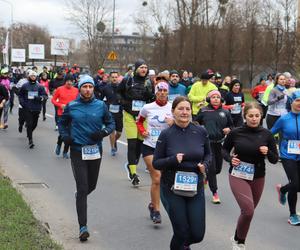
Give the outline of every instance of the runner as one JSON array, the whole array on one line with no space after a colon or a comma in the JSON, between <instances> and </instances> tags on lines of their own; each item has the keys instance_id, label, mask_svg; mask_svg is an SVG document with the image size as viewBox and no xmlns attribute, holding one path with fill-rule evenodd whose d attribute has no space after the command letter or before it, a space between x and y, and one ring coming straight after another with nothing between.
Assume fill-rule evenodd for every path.
<instances>
[{"instance_id":1,"label":"runner","mask_svg":"<svg viewBox=\"0 0 300 250\"><path fill-rule=\"evenodd\" d=\"M152 164L154 151L156 146L156 142L161 131L169 127L168 126L173 124L173 121L171 111L171 105L168 101L168 91L169 87L167 82L163 80L159 80L155 87L156 101L145 105L141 110L138 117L137 125L139 133L144 137L142 148L142 154L147 168L150 173L151 181L151 188L150 193L151 201L148 207L150 213L150 217L154 224L161 223L160 206L160 179L161 175L160 171L154 169ZM147 128L145 128L143 124L147 120Z\"/></svg>"},{"instance_id":2,"label":"runner","mask_svg":"<svg viewBox=\"0 0 300 250\"><path fill-rule=\"evenodd\" d=\"M101 92L101 100L106 99L106 103L115 123L115 130L110 134L109 139L110 137L111 152L111 156L115 156L117 152L117 141L121 136L123 128L123 112L121 104L121 98L119 94L118 93L118 89L119 81L118 83L119 73L115 71L110 72L110 83L107 84Z\"/></svg>"},{"instance_id":3,"label":"runner","mask_svg":"<svg viewBox=\"0 0 300 250\"><path fill-rule=\"evenodd\" d=\"M59 131L65 144L71 146L71 152L70 156L73 173L76 183L76 204L79 226L79 237L80 241L86 241L90 235L87 226L87 196L96 188L99 172L102 155L102 139L114 130L114 122L103 101L99 100L94 97L94 83L93 78L87 75L82 75L78 85L80 95L77 99L69 103L65 108L62 116L59 122Z\"/></svg>"},{"instance_id":4,"label":"runner","mask_svg":"<svg viewBox=\"0 0 300 250\"><path fill-rule=\"evenodd\" d=\"M280 117L281 116L287 114L286 104L287 102L287 93L285 87L285 83L286 79L284 75L283 74L280 74L276 75L275 80L274 87L270 92L267 104L268 104L268 108L266 120L268 129L271 129L275 123Z\"/></svg>"},{"instance_id":5,"label":"runner","mask_svg":"<svg viewBox=\"0 0 300 250\"><path fill-rule=\"evenodd\" d=\"M203 182L203 177L211 159L211 155L208 137L206 130L200 126L195 125L191 123L192 113L192 103L185 97L181 96L174 99L172 106L172 112L175 124L169 128L161 132L157 141L156 148L154 154L153 165L155 169L162 171L161 182L160 186L161 190L161 200L171 221L173 229L173 237L170 244L170 250L190 249L190 245L203 241L205 230L205 200Z\"/></svg>"},{"instance_id":6,"label":"runner","mask_svg":"<svg viewBox=\"0 0 300 250\"><path fill-rule=\"evenodd\" d=\"M19 92L19 103L23 108L27 129L27 135L29 147L30 149L34 148L33 137L33 132L38 125L38 121L39 115L41 111L43 98L47 98L47 95L45 91L44 87L40 86L36 79L38 74L32 70L28 74L28 82L24 84L21 88Z\"/></svg>"},{"instance_id":7,"label":"runner","mask_svg":"<svg viewBox=\"0 0 300 250\"><path fill-rule=\"evenodd\" d=\"M300 142L300 115L299 117L300 109L300 90L296 90L298 91L293 92L290 98L291 100L291 111L287 114L280 117L275 123L271 131L274 134L278 133L282 133L282 139L280 142L280 156L282 163L284 169L289 182L285 185L278 184L276 188L279 197L279 201L281 205L285 205L287 200L286 195L288 193L288 202L290 214L288 221L291 225L300 225L300 218L296 212L297 198L297 194L300 190L300 150L299 146Z\"/></svg>"},{"instance_id":8,"label":"runner","mask_svg":"<svg viewBox=\"0 0 300 250\"><path fill-rule=\"evenodd\" d=\"M169 95L168 100L172 103L174 99L178 96L185 96L186 94L186 87L183 85L179 83L180 79L180 77L177 71L175 70L171 70L173 71L170 71L169 91Z\"/></svg>"},{"instance_id":9,"label":"runner","mask_svg":"<svg viewBox=\"0 0 300 250\"><path fill-rule=\"evenodd\" d=\"M57 109L58 121L61 119L64 109L68 103L76 99L78 95L78 89L74 87L73 86L74 79L72 75L68 74L64 79L65 84L62 86L57 88L51 100L52 104L55 105L56 109ZM61 151L62 142L63 142L61 135L58 136L58 138L55 153L58 157L60 155ZM69 156L68 155L69 145L65 144L64 146L63 153L63 158L68 160Z\"/></svg>"},{"instance_id":10,"label":"runner","mask_svg":"<svg viewBox=\"0 0 300 250\"><path fill-rule=\"evenodd\" d=\"M210 146L212 154L212 159L207 176L209 186L212 193L212 202L215 204L220 204L220 199L217 190L218 190L217 181L216 175L220 173L222 169L223 158L222 157L222 143L225 137L230 131L233 126L233 121L232 121L230 113L222 108L222 103L221 94L218 90L214 90L209 92L207 98L208 106L204 107L200 110L196 119L195 120L205 127L207 131L209 136Z\"/></svg>"},{"instance_id":11,"label":"runner","mask_svg":"<svg viewBox=\"0 0 300 250\"><path fill-rule=\"evenodd\" d=\"M235 235L231 238L233 250L245 249L245 242L250 225L256 206L257 206L264 188L265 176L265 157L269 160L270 163L275 164L278 160L278 155L275 141L271 133L260 125L260 120L262 116L263 112L261 108L257 102L245 103L244 114L246 124L231 131L225 139L223 146L224 159L230 163L229 176L229 183L233 194L239 206L241 211L236 228ZM233 148L233 155L230 153Z\"/></svg>"},{"instance_id":12,"label":"runner","mask_svg":"<svg viewBox=\"0 0 300 250\"><path fill-rule=\"evenodd\" d=\"M127 157L128 161L124 166L129 178L134 186L139 185L140 181L136 171L140 156L143 139L138 133L136 122L137 117L139 112L146 103L153 101L154 97L151 86L147 85L146 79L148 72L148 67L143 59L139 59L135 64L135 69L133 77L125 77L119 85L118 90L122 98L122 105L124 110L123 115L123 122L127 139L128 147Z\"/></svg>"},{"instance_id":13,"label":"runner","mask_svg":"<svg viewBox=\"0 0 300 250\"><path fill-rule=\"evenodd\" d=\"M215 84L221 94L222 98L224 99L227 94L229 91L229 90L228 86L224 85L222 79L222 75L218 72L216 72L215 75Z\"/></svg>"},{"instance_id":14,"label":"runner","mask_svg":"<svg viewBox=\"0 0 300 250\"><path fill-rule=\"evenodd\" d=\"M234 79L231 83L230 87L230 91L228 93L225 97L225 107L226 107L231 110L230 111L234 126L239 127L243 125L242 109L244 105L245 100L244 99L244 95L242 92L242 88L240 80Z\"/></svg>"},{"instance_id":15,"label":"runner","mask_svg":"<svg viewBox=\"0 0 300 250\"><path fill-rule=\"evenodd\" d=\"M192 111L193 119L195 119L200 109L206 105L207 105L206 101L206 97L209 92L213 90L217 90L217 88L214 84L209 81L212 75L210 72L207 71L201 74L201 81L198 81L193 84L188 96L189 99L192 103L193 110Z\"/></svg>"},{"instance_id":16,"label":"runner","mask_svg":"<svg viewBox=\"0 0 300 250\"><path fill-rule=\"evenodd\" d=\"M267 106L265 106L265 105L262 101L264 94L268 86L264 77L261 77L259 81L259 84L252 89L251 94L254 99L256 99L261 106L263 110L263 116L261 120L261 126L263 123L263 119L265 118L267 110Z\"/></svg>"},{"instance_id":17,"label":"runner","mask_svg":"<svg viewBox=\"0 0 300 250\"><path fill-rule=\"evenodd\" d=\"M7 90L4 86L0 84L0 118L1 116L3 111L4 105L5 107L5 102L9 99L9 95Z\"/></svg>"},{"instance_id":18,"label":"runner","mask_svg":"<svg viewBox=\"0 0 300 250\"><path fill-rule=\"evenodd\" d=\"M3 111L3 117L0 116L0 128L5 129L9 128L8 127L8 119L10 103L10 85L9 70L7 67L5 69L4 67L1 71L0 85L2 85L6 88L8 92L9 98L4 104Z\"/></svg>"},{"instance_id":19,"label":"runner","mask_svg":"<svg viewBox=\"0 0 300 250\"><path fill-rule=\"evenodd\" d=\"M40 82L39 80L40 85L44 87L47 94L48 95L50 94L49 89L49 81L47 72L42 72L40 75ZM47 120L46 119L46 107L47 101L48 99L44 98L46 99L43 99L42 107L43 121ZM46 66L46 68L44 67L46 70L47 68Z\"/></svg>"}]
</instances>

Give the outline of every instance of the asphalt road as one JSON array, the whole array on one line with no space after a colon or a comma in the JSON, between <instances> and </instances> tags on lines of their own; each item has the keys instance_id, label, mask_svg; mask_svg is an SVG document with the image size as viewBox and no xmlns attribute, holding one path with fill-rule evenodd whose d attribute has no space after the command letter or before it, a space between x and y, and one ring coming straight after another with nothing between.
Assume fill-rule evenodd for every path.
<instances>
[{"instance_id":1,"label":"asphalt road","mask_svg":"<svg viewBox=\"0 0 300 250\"><path fill-rule=\"evenodd\" d=\"M169 244L172 234L171 224L162 206L161 210L163 223L158 226L152 225L147 208L149 200L150 176L144 171L145 167L141 159L138 172L141 177L141 187L133 188L127 178L123 167L126 157L126 143L118 143L119 150L117 156L111 158L108 140L104 139L104 151L97 189L88 199L88 225L91 235L89 241L83 244L78 241L78 227L74 199L75 185L70 166L70 161L54 155L57 134L54 130L53 107L48 104L48 117L44 123L40 118L38 127L34 133L34 142L36 146L33 150L28 149L26 133L19 134L17 130L17 109L9 118L9 129L0 131L0 164L5 173L11 178L24 195L38 219L45 225L49 227L54 238L64 245L65 249L142 250L162 250L169 249ZM246 243L247 249L289 249L293 250L300 249L299 233L300 227L291 226L287 223L288 215L288 207L279 205L274 185L281 182L285 184L286 178L282 167L279 163L275 165L268 164L265 187L263 195L255 213ZM192 249L231 249L230 237L233 233L239 213L239 209L230 190L228 182L228 165L224 164L222 173L218 177L220 198L222 202L219 206L211 203L211 193L206 189L206 234L203 242L192 246ZM44 183L44 185L25 187L19 183ZM122 142L127 141L122 137Z\"/></svg>"}]
</instances>

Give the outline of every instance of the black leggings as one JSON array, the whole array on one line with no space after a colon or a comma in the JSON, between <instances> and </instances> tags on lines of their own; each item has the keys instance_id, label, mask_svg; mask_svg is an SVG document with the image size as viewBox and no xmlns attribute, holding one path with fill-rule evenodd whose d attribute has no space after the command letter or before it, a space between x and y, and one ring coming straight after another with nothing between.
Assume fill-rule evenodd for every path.
<instances>
[{"instance_id":1,"label":"black leggings","mask_svg":"<svg viewBox=\"0 0 300 250\"><path fill-rule=\"evenodd\" d=\"M164 183L161 183L160 190L161 200L166 211L169 217L172 224L173 232L173 236L170 245L170 250L183 250L187 248L184 248L193 244L198 243L202 241L204 237L205 233L205 201L204 190L203 186L198 187L198 194L193 197L184 197L174 194L171 190L169 186Z\"/></svg>"},{"instance_id":2,"label":"black leggings","mask_svg":"<svg viewBox=\"0 0 300 250\"><path fill-rule=\"evenodd\" d=\"M42 109L43 117L45 117L46 113L46 109L47 99L44 98L42 102Z\"/></svg>"},{"instance_id":3,"label":"black leggings","mask_svg":"<svg viewBox=\"0 0 300 250\"><path fill-rule=\"evenodd\" d=\"M217 184L217 180L216 175L220 173L222 169L222 164L223 160L222 153L222 144L220 143L210 143L210 145L212 153L212 159L211 163L209 167L208 175L207 176L210 189L213 194L217 192L218 187Z\"/></svg>"},{"instance_id":4,"label":"black leggings","mask_svg":"<svg viewBox=\"0 0 300 250\"><path fill-rule=\"evenodd\" d=\"M63 141L63 140L61 136L61 135L58 136L57 145L59 145L61 148ZM64 144L64 146L63 153L67 153L69 149L69 145Z\"/></svg>"},{"instance_id":5,"label":"black leggings","mask_svg":"<svg viewBox=\"0 0 300 250\"><path fill-rule=\"evenodd\" d=\"M138 139L127 139L128 145L127 157L128 159L128 165L136 165L138 164L141 153L141 149L142 147L143 141Z\"/></svg>"},{"instance_id":6,"label":"black leggings","mask_svg":"<svg viewBox=\"0 0 300 250\"><path fill-rule=\"evenodd\" d=\"M282 163L286 174L289 181L290 182L281 188L281 192L285 194L286 193L288 192L288 201L290 213L291 215L296 214L297 194L300 190L300 161L298 161L287 159L283 159L282 157Z\"/></svg>"},{"instance_id":7,"label":"black leggings","mask_svg":"<svg viewBox=\"0 0 300 250\"><path fill-rule=\"evenodd\" d=\"M27 127L27 136L29 140L32 140L32 136L33 132L37 126L38 122L38 118L39 118L40 111L33 111L25 110L25 119Z\"/></svg>"},{"instance_id":8,"label":"black leggings","mask_svg":"<svg viewBox=\"0 0 300 250\"><path fill-rule=\"evenodd\" d=\"M24 127L23 126L25 123L25 119L26 121L25 116L25 109L23 108L19 108L18 113L19 118L18 116L19 125L20 127Z\"/></svg>"},{"instance_id":9,"label":"black leggings","mask_svg":"<svg viewBox=\"0 0 300 250\"><path fill-rule=\"evenodd\" d=\"M101 162L101 158L96 160L82 160L81 152L76 152L78 151L71 150L70 159L71 157L71 163L73 174L75 179L77 192L76 197L76 206L79 225L81 227L87 225L87 196L96 188L100 167ZM101 154L102 156L102 151Z\"/></svg>"}]
</instances>

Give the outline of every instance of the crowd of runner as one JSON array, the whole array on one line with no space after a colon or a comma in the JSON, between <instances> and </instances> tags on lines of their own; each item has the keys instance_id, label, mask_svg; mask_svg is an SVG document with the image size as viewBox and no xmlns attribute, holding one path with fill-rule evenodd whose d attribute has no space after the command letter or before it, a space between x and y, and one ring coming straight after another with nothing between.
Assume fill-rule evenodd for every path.
<instances>
[{"instance_id":1,"label":"crowd of runner","mask_svg":"<svg viewBox=\"0 0 300 250\"><path fill-rule=\"evenodd\" d=\"M104 137L109 136L111 154L113 158L118 152L118 140L124 130L127 141L127 162L123 164L128 178L134 187L138 187L141 181L137 168L141 154L151 178L150 201L147 205L151 219L155 225L162 223L160 208L161 201L172 223L173 235L170 245L171 250L191 249L191 245L202 241L205 233L205 206L204 187L209 186L213 204L221 204L218 192L217 175L221 172L224 158L230 164L229 173L229 183L233 194L241 211L231 241L233 250L245 249L245 243L250 224L264 188L266 162L273 164L280 160L287 176L287 185L277 184L275 188L280 204L285 205L288 201L289 213L288 222L292 225L300 225L300 217L296 214L297 194L300 190L300 90L296 85L296 81L289 72L272 74L260 78L258 84L250 90L254 101L246 102L241 81L235 76L223 76L218 72L208 69L198 77L187 71L166 70L159 73L149 68L144 60L138 59L123 76L118 71L112 71L107 74L104 69L99 69L95 77L82 72L78 64L70 68L65 65L56 69L44 67L39 74L36 66L23 70L19 68L2 67L0 81L0 129L9 129L9 113L13 112L16 95L18 99L18 130L21 134L25 126L29 149L35 148L33 132L37 128L40 114L44 122L47 118L46 108L48 99L54 106L55 114L54 128L59 133L54 153L66 159L70 158L77 189L75 194L79 228L79 240L86 241L89 236L87 225L87 197L96 187L102 156L102 142Z\"/></svg>"}]
</instances>

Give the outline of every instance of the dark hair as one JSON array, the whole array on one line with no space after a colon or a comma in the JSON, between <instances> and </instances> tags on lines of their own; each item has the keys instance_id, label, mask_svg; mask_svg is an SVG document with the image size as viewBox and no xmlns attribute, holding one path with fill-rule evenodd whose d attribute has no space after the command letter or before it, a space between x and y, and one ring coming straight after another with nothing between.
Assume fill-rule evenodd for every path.
<instances>
[{"instance_id":1,"label":"dark hair","mask_svg":"<svg viewBox=\"0 0 300 250\"><path fill-rule=\"evenodd\" d=\"M229 89L231 92L235 84L239 84L240 86L239 92L243 91L242 90L242 83L237 79L235 79L231 81L229 88Z\"/></svg>"},{"instance_id":2,"label":"dark hair","mask_svg":"<svg viewBox=\"0 0 300 250\"><path fill-rule=\"evenodd\" d=\"M172 110L173 110L177 107L179 103L186 101L190 104L191 110L192 108L192 104L191 102L187 97L183 96L179 96L175 98L172 104Z\"/></svg>"},{"instance_id":3,"label":"dark hair","mask_svg":"<svg viewBox=\"0 0 300 250\"><path fill-rule=\"evenodd\" d=\"M117 71L112 71L108 74L111 76L112 74L116 74L115 73L119 75L119 72Z\"/></svg>"},{"instance_id":4,"label":"dark hair","mask_svg":"<svg viewBox=\"0 0 300 250\"><path fill-rule=\"evenodd\" d=\"M278 84L278 80L280 76L284 76L284 77L286 76L282 73L278 73L275 77L274 86L277 86Z\"/></svg>"},{"instance_id":5,"label":"dark hair","mask_svg":"<svg viewBox=\"0 0 300 250\"><path fill-rule=\"evenodd\" d=\"M259 104L258 102L247 102L246 104L245 102L244 111L244 118L245 118L247 114L250 109L258 109L261 115L262 118L263 116L263 112L262 108Z\"/></svg>"}]
</instances>

